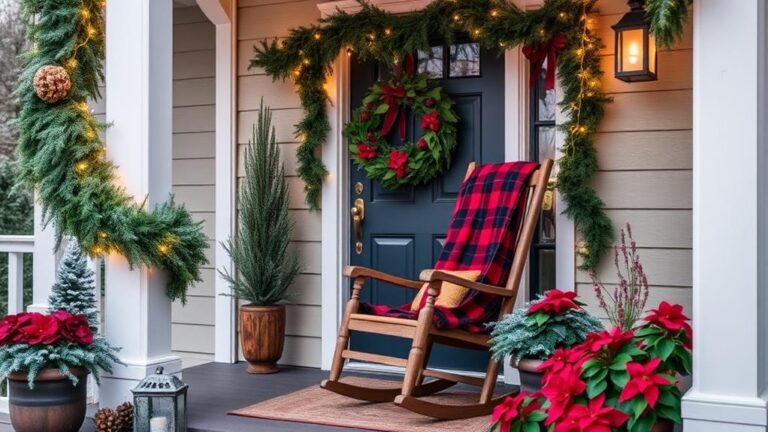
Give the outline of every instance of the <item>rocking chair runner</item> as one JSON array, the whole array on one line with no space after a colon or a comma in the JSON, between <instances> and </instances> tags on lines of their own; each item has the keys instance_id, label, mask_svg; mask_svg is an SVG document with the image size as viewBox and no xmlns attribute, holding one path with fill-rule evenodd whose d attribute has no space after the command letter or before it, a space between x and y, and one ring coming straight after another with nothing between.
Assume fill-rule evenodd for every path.
<instances>
[{"instance_id":1,"label":"rocking chair runner","mask_svg":"<svg viewBox=\"0 0 768 432\"><path fill-rule=\"evenodd\" d=\"M498 319L512 311L534 231L536 227L553 162L547 158L528 178L529 200L518 203L527 207L524 213L505 287L501 287L468 280L440 270L424 270L420 276L421 281L415 281L391 275L368 268L352 266L344 268L344 276L354 279L352 294L347 304L339 333L329 378L321 383L322 388L353 398L374 402L393 402L399 406L420 414L441 419L457 419L488 415L507 395L493 398L500 363L491 358L487 366L485 379L429 369L427 365L433 343L489 351L489 334L474 333L462 328L439 328L435 323L435 302L443 283L453 283L487 297L501 299ZM360 295L367 277L418 291L427 283L426 295L416 318L360 314ZM340 378L345 358L406 368L402 387L381 389L364 388L341 382ZM407 359L356 351L348 349L350 331L358 331L413 339L412 347ZM453 386L458 383L481 387L479 403L470 405L445 405L420 399ZM475 169L475 163L470 163L465 179L469 178ZM434 378L429 382L425 382L425 378Z\"/></svg>"}]
</instances>

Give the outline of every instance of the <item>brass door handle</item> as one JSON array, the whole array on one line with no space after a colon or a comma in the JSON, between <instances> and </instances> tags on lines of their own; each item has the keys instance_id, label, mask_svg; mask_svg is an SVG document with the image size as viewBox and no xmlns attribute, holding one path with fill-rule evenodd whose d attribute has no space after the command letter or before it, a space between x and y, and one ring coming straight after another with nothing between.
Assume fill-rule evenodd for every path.
<instances>
[{"instance_id":1,"label":"brass door handle","mask_svg":"<svg viewBox=\"0 0 768 432\"><path fill-rule=\"evenodd\" d=\"M354 204L350 211L351 212L355 235L355 251L358 255L362 253L363 247L362 222L365 216L365 209L364 202L362 198L358 198L354 200Z\"/></svg>"}]
</instances>

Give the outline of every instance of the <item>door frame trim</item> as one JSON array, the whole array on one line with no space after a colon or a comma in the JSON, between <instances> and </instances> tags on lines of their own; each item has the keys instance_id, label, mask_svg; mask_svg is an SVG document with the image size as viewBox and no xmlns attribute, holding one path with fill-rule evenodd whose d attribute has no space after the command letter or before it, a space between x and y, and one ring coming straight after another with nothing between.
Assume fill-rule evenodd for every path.
<instances>
[{"instance_id":1,"label":"door frame trim","mask_svg":"<svg viewBox=\"0 0 768 432\"><path fill-rule=\"evenodd\" d=\"M343 126L348 119L350 110L349 89L350 58L343 51L337 58L325 85L329 98L327 110L331 128L328 138L322 149L322 159L329 174L322 185L321 218L321 369L330 370L343 310L343 292L346 285L341 275L342 266L349 261L349 218L348 155L342 133ZM505 161L528 159L529 74L526 60L519 47L505 51L504 57ZM564 289L574 289L575 267L573 223L566 217L558 213L556 221L557 233L557 283ZM394 13L401 13L420 9L429 4L431 0L370 0L371 4ZM353 13L360 5L354 0L342 0L317 4L323 18L339 9ZM517 383L519 379L515 370L504 362L504 381L510 383ZM525 296L518 296L517 304L521 306L526 300L528 280L526 271L520 287ZM527 8L540 4L539 0L513 0L520 7ZM564 134L557 132L558 148L564 141ZM562 114L558 114L558 125L562 120ZM558 91L558 100L563 92Z\"/></svg>"}]
</instances>

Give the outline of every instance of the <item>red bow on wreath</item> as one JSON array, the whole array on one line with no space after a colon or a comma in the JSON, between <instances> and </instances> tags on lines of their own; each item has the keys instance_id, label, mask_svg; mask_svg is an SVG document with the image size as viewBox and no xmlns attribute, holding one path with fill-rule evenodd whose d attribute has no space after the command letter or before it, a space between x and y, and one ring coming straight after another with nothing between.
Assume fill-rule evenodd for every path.
<instances>
[{"instance_id":1,"label":"red bow on wreath","mask_svg":"<svg viewBox=\"0 0 768 432\"><path fill-rule=\"evenodd\" d=\"M533 86L537 81L544 66L545 60L547 64L547 68L545 80L545 90L555 89L555 67L558 53L564 50L567 44L567 37L563 32L555 34L548 42L525 45L522 50L523 54L527 57L534 67L530 77L530 85Z\"/></svg>"},{"instance_id":2,"label":"red bow on wreath","mask_svg":"<svg viewBox=\"0 0 768 432\"><path fill-rule=\"evenodd\" d=\"M401 140L405 140L406 126L405 111L400 108L400 103L405 96L405 88L400 82L394 87L387 84L382 85L382 97L383 103L389 106L388 110L386 113L380 134L382 136L386 136L394 125L395 121L399 118L398 125L398 132ZM411 76L415 74L415 67L413 55L409 54L405 60L405 73ZM397 65L394 71L395 77L398 78L402 75L403 69L401 65Z\"/></svg>"}]
</instances>

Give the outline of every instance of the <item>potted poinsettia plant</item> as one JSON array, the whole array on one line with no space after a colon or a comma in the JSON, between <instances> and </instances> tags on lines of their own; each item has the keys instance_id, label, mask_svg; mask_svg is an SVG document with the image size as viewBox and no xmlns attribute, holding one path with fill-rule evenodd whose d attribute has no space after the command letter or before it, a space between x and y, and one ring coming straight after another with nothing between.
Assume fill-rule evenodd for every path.
<instances>
[{"instance_id":1,"label":"potted poinsettia plant","mask_svg":"<svg viewBox=\"0 0 768 432\"><path fill-rule=\"evenodd\" d=\"M584 342L589 333L602 330L602 326L598 320L583 309L574 292L565 292L555 289L549 291L538 299L508 315L493 325L491 344L491 349L495 358L502 359L506 356L511 356L513 364L520 371L521 389L531 392L536 391L541 387L542 372L538 368L545 360L561 355L565 348Z\"/></svg>"},{"instance_id":2,"label":"potted poinsettia plant","mask_svg":"<svg viewBox=\"0 0 768 432\"><path fill-rule=\"evenodd\" d=\"M658 307L649 311L642 323L631 330L625 331L618 327L590 334L585 342L562 350L541 365L540 369L544 372L542 390L537 396L537 404L546 413L546 419L534 421L526 417L525 422L533 424L523 431L539 431L550 430L555 432L586 431L666 432L673 430L673 423L681 423L680 404L682 396L680 388L680 377L691 373L691 353L692 329L680 306L662 302ZM504 427L522 421L520 411L504 416L505 409L503 404L498 406L492 420L501 432L512 430Z\"/></svg>"},{"instance_id":3,"label":"potted poinsettia plant","mask_svg":"<svg viewBox=\"0 0 768 432\"><path fill-rule=\"evenodd\" d=\"M23 313L5 316L0 323L0 379L7 379L9 392L9 405L11 422L15 430L21 432L36 432L46 430L66 432L79 430L86 412L86 376L91 373L98 384L100 370L111 372L112 365L119 362L116 354L119 349L111 345L104 336L98 333L99 320L94 275L76 242L71 241L59 267L49 300L50 309L48 314L36 313Z\"/></svg>"}]
</instances>

